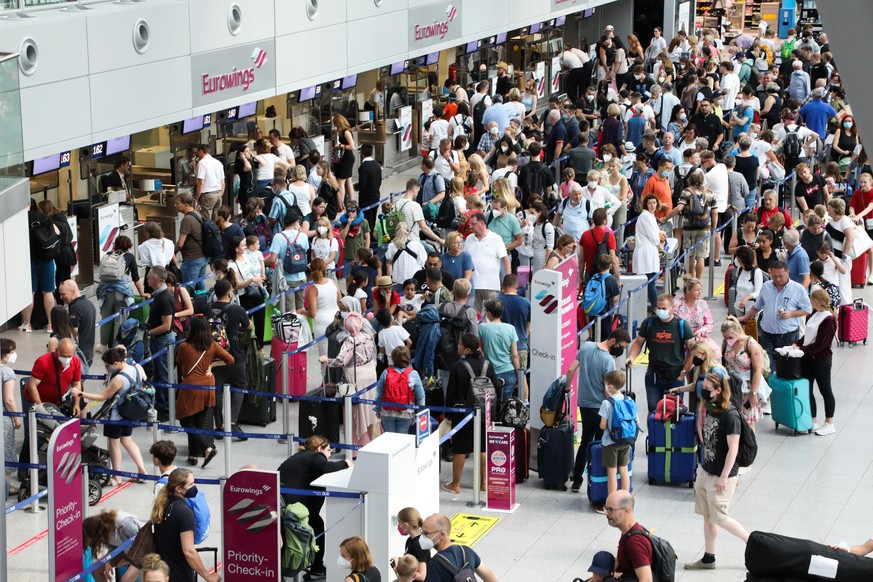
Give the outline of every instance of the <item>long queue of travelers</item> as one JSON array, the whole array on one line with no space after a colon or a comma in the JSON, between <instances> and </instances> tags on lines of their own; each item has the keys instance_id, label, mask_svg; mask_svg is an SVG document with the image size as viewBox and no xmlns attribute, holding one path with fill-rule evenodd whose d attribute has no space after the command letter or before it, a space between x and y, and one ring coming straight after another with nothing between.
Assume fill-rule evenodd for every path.
<instances>
[{"instance_id":1,"label":"long queue of travelers","mask_svg":"<svg viewBox=\"0 0 873 582\"><path fill-rule=\"evenodd\" d=\"M103 318L146 297L153 301L141 325L148 355L174 344L179 382L205 386L248 386L252 377L248 355L262 349L271 321L263 304L282 293L286 311L305 321L315 339L337 330L338 349L329 354L326 340L315 345L325 368L339 368L366 398L410 404L470 405L475 377L489 377L499 400L529 398L526 383L531 306L524 294L532 273L577 255L585 318L599 317L618 304L622 274L645 274L650 315L632 339L617 316L604 321L602 336L583 343L568 375L578 373L582 439L570 478L575 493L583 482L589 442L604 438L604 386L617 386L615 358L627 354L627 368L647 346L646 403L651 413L667 393L690 393L689 408L703 415L698 435L703 451L695 511L704 517L705 554L688 569L714 569L717 526L747 541L749 533L727 514L739 470L735 461L740 422L753 428L769 410L768 367L788 348L802 351L800 376L809 380L814 434L825 437L837 432L831 374L833 340L856 341L836 318L837 309L853 305L853 289L873 281L873 198L873 175L824 34L816 41L808 28L779 41L770 29L725 40L724 30L704 29L697 38L681 32L667 43L657 27L647 50L630 34L625 42L608 26L591 54L569 44L558 54L566 73L566 96L552 97L541 114L532 78L516 88L500 62L495 93L489 80L446 79L447 99L424 124L420 177L409 180L402 194L385 202L372 145L357 145L343 115L332 118L337 137L331 160L323 160L303 130L293 129L288 147L274 131L265 140L257 131L234 154L232 188L205 144L192 148L193 193L178 192L175 208L184 216L175 242L149 221L138 249L122 234L102 262L98 293ZM23 404L53 403L74 415L146 379L167 385L171 368L162 356L141 367L123 343L123 317L96 327L97 310L71 279L70 236L64 215L46 199L31 207L32 241L58 236L58 255L31 244L33 290L48 314L49 351L34 361ZM181 426L199 429L223 428L219 390L179 391L175 407ZM623 536L617 555L597 558L591 572L636 572L638 580L651 580L652 546L641 536ZM381 431L408 432L412 414L409 410L355 405L354 444L364 445ZM634 521L627 479L616 485L613 465L609 500L593 507L624 533L642 527ZM729 256L724 291L730 316L718 323L701 297L706 266L720 267ZM680 292L656 287L668 239L690 250ZM123 446L141 474L147 470L129 427L105 426L113 469L120 469ZM152 450L153 461L168 471L170 496L159 497L162 510L193 488L193 473L171 469L173 454ZM192 571L216 580L187 550L184 534L181 548L160 549L174 580L190 579ZM457 494L466 456L474 450L472 422L451 439L452 480L442 488ZM446 549L451 545L444 515L422 520L415 511L401 525ZM0 339L5 410L15 412L15 340ZM378 582L362 540L343 547L339 562ZM207 466L217 453L215 437L188 434L188 464ZM102 393L85 392L81 380L100 352L110 378ZM321 472L345 468L344 461L329 461L329 442L321 440L306 444ZM6 417L6 460L15 461L14 432L22 423ZM417 569L413 579L451 580L446 567ZM155 389L159 420L169 415L168 390ZM243 395L233 395L231 426L236 438ZM323 549L305 579L324 577ZM306 487L292 471L281 470L285 486ZM32 333L32 305L24 312L20 332ZM817 414L814 385L824 401L823 415ZM351 177L360 151L357 189ZM382 98L377 88L368 99L376 106ZM492 573L471 563L484 580ZM608 455L620 469L623 454ZM18 461L29 461L26 441ZM449 551L456 567L465 557ZM713 231L733 219L737 227ZM711 337L718 325L722 343Z\"/></svg>"}]
</instances>

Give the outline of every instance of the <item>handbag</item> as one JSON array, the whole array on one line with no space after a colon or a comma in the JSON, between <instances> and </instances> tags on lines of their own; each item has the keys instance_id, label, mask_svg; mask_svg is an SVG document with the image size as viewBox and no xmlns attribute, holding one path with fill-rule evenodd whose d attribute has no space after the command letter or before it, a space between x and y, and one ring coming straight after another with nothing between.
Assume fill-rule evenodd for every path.
<instances>
[{"instance_id":1,"label":"handbag","mask_svg":"<svg viewBox=\"0 0 873 582\"><path fill-rule=\"evenodd\" d=\"M854 241L852 247L845 252L846 256L851 260L854 260L861 256L873 246L873 241L862 225L854 225Z\"/></svg>"},{"instance_id":2,"label":"handbag","mask_svg":"<svg viewBox=\"0 0 873 582\"><path fill-rule=\"evenodd\" d=\"M147 555L156 553L154 538L154 523L150 520L141 527L129 548L124 552L130 564L137 568L141 568L143 560Z\"/></svg>"}]
</instances>

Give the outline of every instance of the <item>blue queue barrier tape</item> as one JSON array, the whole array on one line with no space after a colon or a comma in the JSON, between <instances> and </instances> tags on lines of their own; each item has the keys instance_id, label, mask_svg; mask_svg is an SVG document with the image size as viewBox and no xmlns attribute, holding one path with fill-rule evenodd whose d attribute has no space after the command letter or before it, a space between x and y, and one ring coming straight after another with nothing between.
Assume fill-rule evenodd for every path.
<instances>
[{"instance_id":1,"label":"blue queue barrier tape","mask_svg":"<svg viewBox=\"0 0 873 582\"><path fill-rule=\"evenodd\" d=\"M451 439L453 435L454 435L469 422L473 419L474 413L471 412L464 417L456 426L453 426L452 430L445 435L441 438L439 444L441 445Z\"/></svg>"},{"instance_id":2,"label":"blue queue barrier tape","mask_svg":"<svg viewBox=\"0 0 873 582\"><path fill-rule=\"evenodd\" d=\"M158 481L161 477L152 475L140 474L131 472L108 469L91 465L89 467L89 473L103 474L115 476L121 476L140 480L144 481L148 480L153 481ZM195 477L197 484L218 485L221 483L219 479L206 479L198 477Z\"/></svg>"},{"instance_id":3,"label":"blue queue barrier tape","mask_svg":"<svg viewBox=\"0 0 873 582\"><path fill-rule=\"evenodd\" d=\"M10 468L27 469L47 470L47 464L24 463L14 462L10 461L5 463L5 466Z\"/></svg>"},{"instance_id":4,"label":"blue queue barrier tape","mask_svg":"<svg viewBox=\"0 0 873 582\"><path fill-rule=\"evenodd\" d=\"M318 497L332 497L354 499L363 499L364 495L363 493L344 492L335 492L319 490L288 488L280 488L280 493L284 495L294 495Z\"/></svg>"},{"instance_id":5,"label":"blue queue barrier tape","mask_svg":"<svg viewBox=\"0 0 873 582\"><path fill-rule=\"evenodd\" d=\"M381 408L387 405L393 408L402 408L410 410L422 410L427 409L438 412L449 412L462 413L466 414L472 412L473 408L455 407L446 407L423 405L405 404L357 398L352 401L356 404L360 404L379 405Z\"/></svg>"},{"instance_id":6,"label":"blue queue barrier tape","mask_svg":"<svg viewBox=\"0 0 873 582\"><path fill-rule=\"evenodd\" d=\"M5 514L8 515L14 512L27 507L31 505L35 501L39 499L48 495L48 490L44 489L38 493L16 504L5 509ZM11 466L8 462L6 466Z\"/></svg>"},{"instance_id":7,"label":"blue queue barrier tape","mask_svg":"<svg viewBox=\"0 0 873 582\"><path fill-rule=\"evenodd\" d=\"M105 556L94 562L86 569L67 580L66 582L76 582L83 579L90 574L101 568L120 554L128 549L132 545L136 538L131 538L116 548L111 552Z\"/></svg>"}]
</instances>

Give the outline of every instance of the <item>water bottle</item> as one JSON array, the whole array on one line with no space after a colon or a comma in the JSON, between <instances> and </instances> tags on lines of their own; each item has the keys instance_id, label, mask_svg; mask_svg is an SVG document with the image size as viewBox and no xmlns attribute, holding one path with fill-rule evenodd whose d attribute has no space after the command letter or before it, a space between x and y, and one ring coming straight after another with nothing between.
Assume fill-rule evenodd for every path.
<instances>
[{"instance_id":1,"label":"water bottle","mask_svg":"<svg viewBox=\"0 0 873 582\"><path fill-rule=\"evenodd\" d=\"M149 408L147 411L147 419L146 419L148 423L153 423L157 422L158 414L155 408Z\"/></svg>"}]
</instances>

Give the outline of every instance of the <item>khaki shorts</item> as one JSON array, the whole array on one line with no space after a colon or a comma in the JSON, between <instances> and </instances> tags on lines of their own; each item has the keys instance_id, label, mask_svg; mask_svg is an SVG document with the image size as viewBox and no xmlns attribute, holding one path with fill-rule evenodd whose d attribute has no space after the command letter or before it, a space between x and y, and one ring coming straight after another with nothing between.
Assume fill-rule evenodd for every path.
<instances>
[{"instance_id":1,"label":"khaki shorts","mask_svg":"<svg viewBox=\"0 0 873 582\"><path fill-rule=\"evenodd\" d=\"M721 525L726 520L734 492L738 481L737 477L728 478L724 491L719 491L714 487L719 477L700 470L697 475L694 489L696 494L695 507L695 513L703 516L715 525Z\"/></svg>"},{"instance_id":2,"label":"khaki shorts","mask_svg":"<svg viewBox=\"0 0 873 582\"><path fill-rule=\"evenodd\" d=\"M606 468L615 468L628 466L630 462L630 445L609 445L602 448L601 454L602 462L602 466Z\"/></svg>"},{"instance_id":3,"label":"khaki shorts","mask_svg":"<svg viewBox=\"0 0 873 582\"><path fill-rule=\"evenodd\" d=\"M529 358L529 352L528 348L523 350L519 350L519 361L521 371L527 370L528 366Z\"/></svg>"},{"instance_id":4,"label":"khaki shorts","mask_svg":"<svg viewBox=\"0 0 873 582\"><path fill-rule=\"evenodd\" d=\"M711 232L707 229L702 229L698 230L683 230L683 249L691 249L691 247L701 241L705 241L702 244L690 251L690 256L697 258L707 258L710 254L710 240L707 238Z\"/></svg>"}]
</instances>

